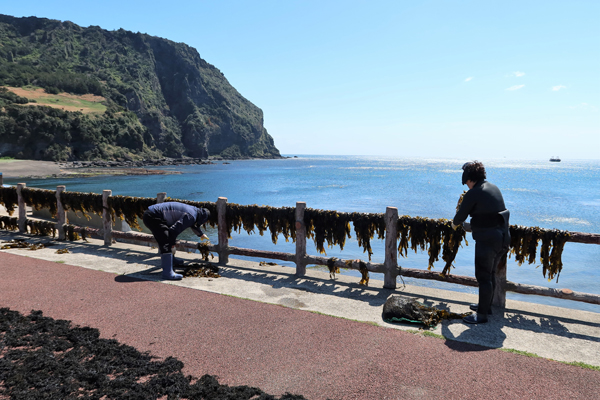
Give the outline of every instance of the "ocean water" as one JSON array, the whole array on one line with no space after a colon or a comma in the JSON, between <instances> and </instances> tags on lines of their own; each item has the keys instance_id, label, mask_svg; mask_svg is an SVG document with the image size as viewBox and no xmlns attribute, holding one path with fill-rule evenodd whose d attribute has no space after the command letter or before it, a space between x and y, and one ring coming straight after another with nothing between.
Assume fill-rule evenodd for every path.
<instances>
[{"instance_id":1,"label":"ocean water","mask_svg":"<svg viewBox=\"0 0 600 400\"><path fill-rule=\"evenodd\" d=\"M461 167L465 160L441 159L408 159L368 156L298 156L279 160L247 160L205 165L166 167L161 169L179 171L183 174L136 176L104 176L88 178L25 180L28 187L55 189L57 185L66 185L66 190L99 193L108 188L116 195L155 197L158 192L167 192L168 197L198 201L215 201L220 197L226 197L230 203L294 207L299 200L311 208L342 211L384 213L388 206L397 207L400 215L452 219L459 196L467 187L461 185ZM600 160L565 160L561 162L498 159L485 161L488 180L500 187L511 216L511 224L600 234ZM508 262L508 281L600 294L600 245L567 243L563 255L563 269L558 282L545 280L539 267L527 264L519 265L511 258ZM295 245L281 237L276 245L272 244L268 233L263 237L257 234L249 235L242 231L229 241L232 246L294 253ZM452 274L474 276L474 240L467 234L468 243L459 250ZM507 298L600 312L600 306L558 299L509 293ZM366 260L353 235L342 252L337 248L327 249L327 255L346 259L359 258ZM477 294L477 288L406 278L407 283ZM397 257L402 267L426 269L428 254L409 252L408 257ZM384 242L374 238L372 262L384 262ZM209 229L208 234L213 244L217 242L216 230ZM309 254L318 255L313 243L307 245ZM384 279L381 274L371 274L371 279ZM185 232L181 238L194 239L193 235ZM440 260L434 269L442 271L443 265ZM345 271L346 274L361 276L357 271ZM5 179L5 183L16 185L17 181ZM290 266L294 263L276 262Z\"/></svg>"}]
</instances>

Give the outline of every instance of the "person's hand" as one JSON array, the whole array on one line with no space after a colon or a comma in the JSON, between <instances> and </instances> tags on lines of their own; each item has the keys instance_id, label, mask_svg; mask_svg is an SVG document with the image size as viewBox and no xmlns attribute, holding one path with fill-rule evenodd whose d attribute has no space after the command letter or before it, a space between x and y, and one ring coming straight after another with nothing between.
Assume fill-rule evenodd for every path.
<instances>
[{"instance_id":1,"label":"person's hand","mask_svg":"<svg viewBox=\"0 0 600 400\"><path fill-rule=\"evenodd\" d=\"M456 230L458 227L458 225L455 225L452 221L451 224L452 229Z\"/></svg>"},{"instance_id":2,"label":"person's hand","mask_svg":"<svg viewBox=\"0 0 600 400\"><path fill-rule=\"evenodd\" d=\"M209 240L208 236L204 234L200 237L200 240L204 241L205 240Z\"/></svg>"}]
</instances>

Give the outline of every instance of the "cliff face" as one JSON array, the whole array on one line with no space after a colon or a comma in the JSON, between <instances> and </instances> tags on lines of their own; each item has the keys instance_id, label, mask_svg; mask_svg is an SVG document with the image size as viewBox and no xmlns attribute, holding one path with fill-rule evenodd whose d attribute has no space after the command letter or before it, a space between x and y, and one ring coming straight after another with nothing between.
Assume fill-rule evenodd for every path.
<instances>
[{"instance_id":1,"label":"cliff face","mask_svg":"<svg viewBox=\"0 0 600 400\"><path fill-rule=\"evenodd\" d=\"M109 31L96 27L83 28L72 23L38 18L17 18L0 15L0 85L14 87L32 85L44 88L49 93L67 92L81 95L89 93L104 97L106 110L101 116L96 113L64 117L68 120L81 119L96 127L98 132L94 135L95 147L67 135L54 134L55 140L45 136L38 139L52 144L56 149L52 154L43 151L28 155L27 145L41 135L40 127L13 107L36 108L46 113L45 119L59 118L46 107L17 105L4 95L4 105L0 118L0 143L13 149L21 144L23 158L68 159L115 158L118 153L134 158L162 155L173 157L205 157L215 155L234 158L245 157L281 157L272 138L263 127L263 112L234 89L219 70L201 58L195 49L183 44L152 36L123 30ZM131 127L137 134L128 136L122 131L115 132L114 119L125 120L125 132ZM24 140L15 127L28 131L28 139Z\"/></svg>"}]
</instances>

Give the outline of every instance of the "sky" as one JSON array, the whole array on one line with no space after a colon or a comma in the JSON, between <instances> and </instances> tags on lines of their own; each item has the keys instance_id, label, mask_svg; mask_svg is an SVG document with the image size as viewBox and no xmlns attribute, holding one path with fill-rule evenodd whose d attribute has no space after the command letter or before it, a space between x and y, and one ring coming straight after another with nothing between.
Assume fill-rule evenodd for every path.
<instances>
[{"instance_id":1,"label":"sky","mask_svg":"<svg viewBox=\"0 0 600 400\"><path fill-rule=\"evenodd\" d=\"M513 159L545 159L555 156L567 159L600 159L600 2L596 0L409 1L393 0L239 0L105 1L36 0L20 1L0 0L0 13L18 17L33 16L70 21L84 27L95 25L107 30L126 29L185 43L197 49L202 58L219 69L242 95L264 111L264 124L282 154L373 155L422 158Z\"/></svg>"}]
</instances>

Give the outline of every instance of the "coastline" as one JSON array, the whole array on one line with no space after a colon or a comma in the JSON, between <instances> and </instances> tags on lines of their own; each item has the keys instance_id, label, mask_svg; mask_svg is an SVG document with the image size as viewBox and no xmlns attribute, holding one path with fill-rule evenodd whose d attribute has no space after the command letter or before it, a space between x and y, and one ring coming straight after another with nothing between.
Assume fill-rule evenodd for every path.
<instances>
[{"instance_id":1,"label":"coastline","mask_svg":"<svg viewBox=\"0 0 600 400\"><path fill-rule=\"evenodd\" d=\"M205 165L220 162L227 165L229 160L218 157L213 157L208 160L197 158L168 158L132 161L51 161L8 159L0 159L0 173L4 179L13 179L22 178L35 179L58 178L70 178L105 175L115 176L132 175L161 175L182 174L182 171L170 171L158 169L147 169L147 167L158 167L188 165ZM291 157L281 157L282 160ZM238 158L242 160L253 158Z\"/></svg>"},{"instance_id":2,"label":"coastline","mask_svg":"<svg viewBox=\"0 0 600 400\"><path fill-rule=\"evenodd\" d=\"M160 166L160 164L153 163L149 163L141 165L127 165L126 163L96 162L61 162L30 160L0 160L0 169L3 179L11 179L24 178L35 179L58 178L69 178L104 175L158 175L181 174L181 171L167 171L155 169L146 169L145 166ZM181 165L179 164L162 164L165 165Z\"/></svg>"}]
</instances>

